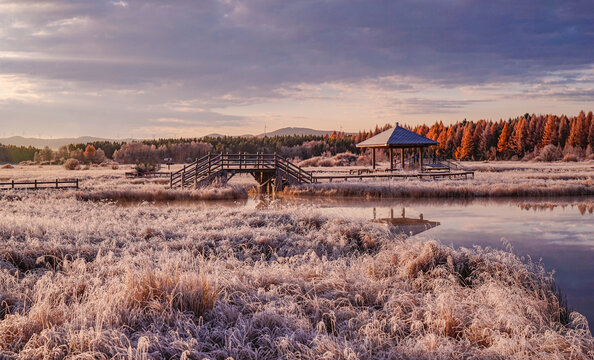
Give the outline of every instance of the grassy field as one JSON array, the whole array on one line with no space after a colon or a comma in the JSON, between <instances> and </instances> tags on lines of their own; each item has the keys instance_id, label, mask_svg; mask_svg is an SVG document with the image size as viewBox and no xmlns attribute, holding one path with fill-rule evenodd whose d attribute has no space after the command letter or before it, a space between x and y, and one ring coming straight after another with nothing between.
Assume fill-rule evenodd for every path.
<instances>
[{"instance_id":1,"label":"grassy field","mask_svg":"<svg viewBox=\"0 0 594 360\"><path fill-rule=\"evenodd\" d=\"M321 214L305 204L277 209L214 206L198 207L175 203L157 206L133 200L175 200L238 199L246 197L250 179L237 178L232 186L194 191L168 191L161 180L123 179L124 169L93 168L73 172L54 167L0 169L0 178L34 179L78 176L83 179L80 191L4 191L0 195L0 359L122 358L141 359L179 358L188 359L328 359L543 358L594 359L594 341L584 316L569 311L552 278L540 264L524 262L510 252L487 249L454 249L428 238L395 238L385 227L366 221ZM440 194L450 188L483 186L493 190L499 184L541 189L530 194L539 194L550 188L550 194L566 194L559 190L568 186L590 194L594 185L590 163L577 168L538 168L480 171L475 181L404 181L401 186L424 189L425 194ZM348 194L365 195L375 186L382 186L379 196L395 186L395 181L377 185L373 182L321 184L317 190L302 186L289 191L331 194L331 186L362 186ZM553 205L534 200L527 208ZM126 200L126 206L97 200ZM405 196L400 192L392 192L389 196ZM485 196L472 190L472 196Z\"/></svg>"}]
</instances>

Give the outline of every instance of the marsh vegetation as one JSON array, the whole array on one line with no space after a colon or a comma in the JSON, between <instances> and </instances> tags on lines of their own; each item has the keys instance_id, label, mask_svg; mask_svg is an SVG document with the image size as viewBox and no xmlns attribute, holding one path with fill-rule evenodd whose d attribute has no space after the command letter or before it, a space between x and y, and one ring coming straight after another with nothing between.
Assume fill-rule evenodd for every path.
<instances>
[{"instance_id":1,"label":"marsh vegetation","mask_svg":"<svg viewBox=\"0 0 594 360\"><path fill-rule=\"evenodd\" d=\"M573 310L542 263L523 259L504 249L447 246L429 236L398 237L382 225L316 208L306 203L255 209L244 206L214 206L199 207L166 205L173 199L245 199L250 184L240 181L229 187L189 191L168 191L159 179L125 179L116 170L99 167L76 171L85 177L83 190L54 192L3 192L0 201L0 358L16 359L82 357L87 358L127 358L244 359L302 359L485 358L571 358L586 359L594 357L594 343L586 317ZM560 189L572 183L583 194L592 192L592 175L584 167L571 176L536 169L483 172L494 180L485 187L512 182L548 189L558 182ZM406 181L404 186L435 190L439 188L479 186L472 181ZM57 172L38 167L22 173L17 169L2 169L2 176L43 174L55 179ZM517 207L521 211L553 206L536 198ZM116 200L144 200L120 206ZM161 198L165 205L153 206L150 202ZM583 200L586 213L591 204Z\"/></svg>"}]
</instances>

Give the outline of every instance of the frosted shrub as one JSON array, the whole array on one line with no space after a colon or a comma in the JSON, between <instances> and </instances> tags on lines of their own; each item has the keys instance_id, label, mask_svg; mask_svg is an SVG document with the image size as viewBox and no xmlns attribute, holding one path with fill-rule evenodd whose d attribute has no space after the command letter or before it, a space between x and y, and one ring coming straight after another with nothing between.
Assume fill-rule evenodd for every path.
<instances>
[{"instance_id":1,"label":"frosted shrub","mask_svg":"<svg viewBox=\"0 0 594 360\"><path fill-rule=\"evenodd\" d=\"M326 155L311 158L300 162L298 166L307 167L323 167L346 166L351 166L357 164L359 156L346 151L345 153L341 153L331 157L329 154L324 154Z\"/></svg>"},{"instance_id":2,"label":"frosted shrub","mask_svg":"<svg viewBox=\"0 0 594 360\"><path fill-rule=\"evenodd\" d=\"M80 169L79 161L77 159L71 158L64 162L64 168L68 170L76 170Z\"/></svg>"},{"instance_id":3,"label":"frosted shrub","mask_svg":"<svg viewBox=\"0 0 594 360\"><path fill-rule=\"evenodd\" d=\"M556 161L560 160L562 156L562 152L555 146L551 144L544 146L540 151L539 151L537 156L532 160L535 161L543 161L545 162Z\"/></svg>"},{"instance_id":4,"label":"frosted shrub","mask_svg":"<svg viewBox=\"0 0 594 360\"><path fill-rule=\"evenodd\" d=\"M141 143L129 143L122 145L120 149L114 152L113 159L119 163L128 164L155 164L159 163L160 159L160 154L155 145L151 146Z\"/></svg>"}]
</instances>

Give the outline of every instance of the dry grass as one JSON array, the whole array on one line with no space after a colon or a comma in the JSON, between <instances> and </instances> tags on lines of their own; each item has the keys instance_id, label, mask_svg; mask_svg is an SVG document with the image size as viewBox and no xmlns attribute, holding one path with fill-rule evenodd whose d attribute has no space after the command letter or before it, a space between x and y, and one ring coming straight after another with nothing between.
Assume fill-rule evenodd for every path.
<instances>
[{"instance_id":1,"label":"dry grass","mask_svg":"<svg viewBox=\"0 0 594 360\"><path fill-rule=\"evenodd\" d=\"M498 197L526 197L577 196L594 195L594 171L585 169L565 171L535 170L480 171L475 173L475 179L461 180L429 180L407 179L356 181L311 184L286 188L282 194L290 196L353 196L375 198L417 198L424 197L447 198Z\"/></svg>"},{"instance_id":2,"label":"dry grass","mask_svg":"<svg viewBox=\"0 0 594 360\"><path fill-rule=\"evenodd\" d=\"M248 195L247 191L244 187L238 186L226 186L224 187L213 187L201 188L194 190L181 190L177 189L173 190L159 188L137 189L115 190L80 191L76 193L76 198L80 200L89 201L112 201L135 202L145 201L152 202L183 201L216 200L228 200L247 199Z\"/></svg>"},{"instance_id":3,"label":"dry grass","mask_svg":"<svg viewBox=\"0 0 594 360\"><path fill-rule=\"evenodd\" d=\"M37 193L21 195L20 199L0 198L0 224L0 358L15 359L48 358L89 358L288 359L432 359L436 358L585 359L594 358L594 342L584 317L567 309L551 278L538 263L525 263L509 252L477 248L456 250L432 240L420 238L394 239L386 228L365 221L318 215L309 208L278 210L199 209L179 207L116 206L108 203L79 202L72 198Z\"/></svg>"}]
</instances>

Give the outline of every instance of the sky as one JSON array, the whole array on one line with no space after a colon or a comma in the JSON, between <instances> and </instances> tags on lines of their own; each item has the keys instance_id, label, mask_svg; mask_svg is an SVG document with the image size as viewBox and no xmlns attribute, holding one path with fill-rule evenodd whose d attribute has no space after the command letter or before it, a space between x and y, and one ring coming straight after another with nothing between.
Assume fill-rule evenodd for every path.
<instances>
[{"instance_id":1,"label":"sky","mask_svg":"<svg viewBox=\"0 0 594 360\"><path fill-rule=\"evenodd\" d=\"M594 1L544 0L525 1L417 0L404 1L298 0L121 0L0 0L0 136L61 137L86 135L112 138L195 137L217 132L231 135L256 134L288 126L333 130L356 131L395 121L412 125L467 120L511 118L525 113L577 115L580 110L594 110Z\"/></svg>"}]
</instances>

